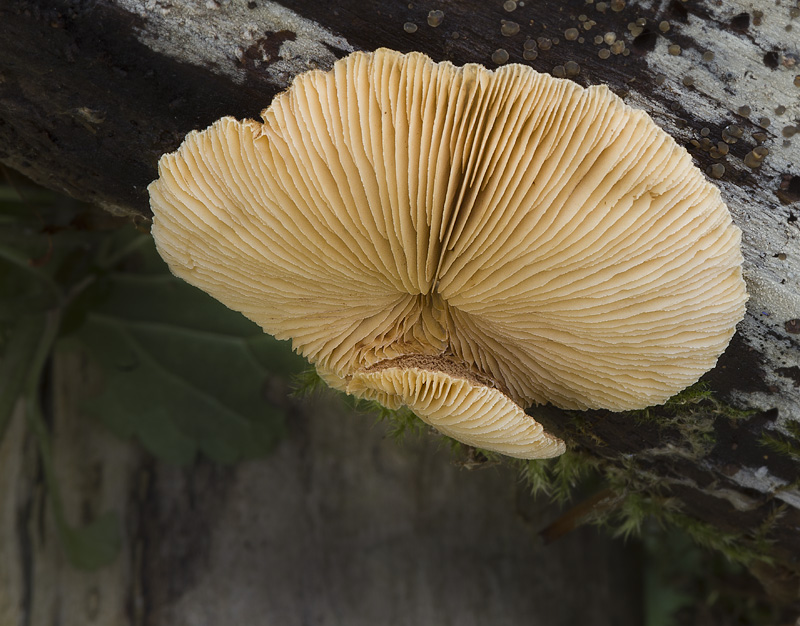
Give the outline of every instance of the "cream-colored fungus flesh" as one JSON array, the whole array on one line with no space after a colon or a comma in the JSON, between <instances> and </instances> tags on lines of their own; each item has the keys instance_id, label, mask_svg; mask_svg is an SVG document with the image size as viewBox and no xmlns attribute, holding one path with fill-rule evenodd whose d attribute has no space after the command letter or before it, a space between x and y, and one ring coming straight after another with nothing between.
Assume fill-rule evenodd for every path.
<instances>
[{"instance_id":1,"label":"cream-colored fungus flesh","mask_svg":"<svg viewBox=\"0 0 800 626\"><path fill-rule=\"evenodd\" d=\"M544 431L542 425L526 415L521 407L485 378L467 371L459 364L443 358L418 355L411 355L381 362L372 367L353 374L345 390L357 397L374 400L391 409L407 406L424 421L449 437L473 446L521 458L552 458L565 452L564 442Z\"/></svg>"},{"instance_id":2,"label":"cream-colored fungus flesh","mask_svg":"<svg viewBox=\"0 0 800 626\"><path fill-rule=\"evenodd\" d=\"M304 73L262 113L263 122L223 118L204 131L190 133L178 151L161 157L158 180L150 186L154 238L171 271L242 313L309 359L332 386L395 405L404 403L441 431L472 445L517 456L553 456L564 448L521 409L547 401L561 408L627 410L662 403L713 367L743 317L746 294L741 269L740 234L715 188L692 163L690 156L642 112L630 108L603 86L584 88L516 64L492 72L478 65L436 64L421 53L357 52L337 62L331 71ZM379 365L411 355L442 357L461 368L455 375L435 369Z\"/></svg>"}]
</instances>

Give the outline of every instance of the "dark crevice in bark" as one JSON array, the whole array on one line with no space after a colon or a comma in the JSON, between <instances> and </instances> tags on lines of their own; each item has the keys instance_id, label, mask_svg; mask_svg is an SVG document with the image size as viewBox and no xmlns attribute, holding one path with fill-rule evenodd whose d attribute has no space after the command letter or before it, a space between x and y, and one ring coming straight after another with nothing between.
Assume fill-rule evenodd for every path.
<instances>
[{"instance_id":1,"label":"dark crevice in bark","mask_svg":"<svg viewBox=\"0 0 800 626\"><path fill-rule=\"evenodd\" d=\"M145 500L139 506L140 527L137 536L142 542L141 572L142 594L147 603L147 610L143 612L145 626L161 623L163 612L174 600L191 590L202 577L210 557L209 539L218 518L224 510L227 500L228 488L233 482L234 468L220 466L202 459L184 469L159 464L151 475L152 485ZM161 581L158 586L149 585L146 581ZM160 540L169 535L172 539L168 544Z\"/></svg>"}]
</instances>

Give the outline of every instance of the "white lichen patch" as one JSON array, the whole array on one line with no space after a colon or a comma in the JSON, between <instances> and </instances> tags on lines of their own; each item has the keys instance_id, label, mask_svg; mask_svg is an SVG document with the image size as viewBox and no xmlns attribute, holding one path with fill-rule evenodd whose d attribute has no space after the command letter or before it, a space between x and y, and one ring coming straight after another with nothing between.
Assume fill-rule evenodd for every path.
<instances>
[{"instance_id":1,"label":"white lichen patch","mask_svg":"<svg viewBox=\"0 0 800 626\"><path fill-rule=\"evenodd\" d=\"M688 477L666 476L653 474L650 478L662 488L672 489L676 487L686 488L700 492L706 495L725 500L730 504L738 511L742 512L754 510L761 506L763 503L761 498L753 498L744 493L727 488L714 486L701 486L694 480ZM701 463L705 468L712 471L715 469L709 463ZM768 493L772 493L771 489Z\"/></svg>"},{"instance_id":2,"label":"white lichen patch","mask_svg":"<svg viewBox=\"0 0 800 626\"><path fill-rule=\"evenodd\" d=\"M765 268L754 267L748 274L747 281L751 300L750 313L741 324L740 331L751 346L763 355L765 363L775 368L765 370L766 380L771 392L736 393L735 398L739 402L761 410L778 409L776 424L779 428L788 420L798 420L798 389L794 380L781 374L777 371L800 366L800 353L787 336L783 341L779 337L785 336L784 321L800 316L800 293L787 289L781 289L782 285L776 283Z\"/></svg>"},{"instance_id":3,"label":"white lichen patch","mask_svg":"<svg viewBox=\"0 0 800 626\"><path fill-rule=\"evenodd\" d=\"M793 81L800 70L791 64L800 50L800 39L787 35L786 26L792 22L787 5L741 0L722 3L704 2L703 8L712 18L700 20L690 13L687 24L672 20L669 31L661 36L654 50L644 57L655 75L665 76L661 86L678 106L676 111L656 105L649 94L632 91L627 102L650 110L656 120L684 145L699 137L696 129L680 124L680 111L687 111L710 126L741 125L746 131L737 142L751 150L761 143L752 135L763 132L769 153L757 168L751 168L732 152L717 161L725 170L717 183L736 223L742 228L746 276L750 298L747 315L738 330L750 347L758 351L764 371L764 385L770 392L739 394L735 399L745 406L763 410L778 408L778 426L789 420L800 420L800 386L779 371L800 365L800 355L783 325L790 319L800 318L800 223L789 218L800 215L799 204L783 205L776 194L785 175L800 176L800 136L787 140L780 130L800 118L800 91ZM750 13L750 25L745 34L728 27L732 19L742 13ZM681 54L670 55L671 36L681 35ZM755 179L755 186L743 186L730 180ZM769 67L764 58L769 51L778 67ZM715 144L723 138L712 132L708 138ZM658 11L666 10L668 3L662 2ZM685 44L688 37L695 45Z\"/></svg>"},{"instance_id":4,"label":"white lichen patch","mask_svg":"<svg viewBox=\"0 0 800 626\"><path fill-rule=\"evenodd\" d=\"M761 503L757 500L746 496L742 493L731 489L711 489L713 490L703 492L714 497L725 500L733 506L737 511L744 512L756 509Z\"/></svg>"},{"instance_id":5,"label":"white lichen patch","mask_svg":"<svg viewBox=\"0 0 800 626\"><path fill-rule=\"evenodd\" d=\"M734 475L731 478L735 483L742 487L753 489L761 493L771 495L795 508L800 509L800 490L786 487L789 483L782 479L771 474L766 466L757 468L747 467L742 468Z\"/></svg>"},{"instance_id":6,"label":"white lichen patch","mask_svg":"<svg viewBox=\"0 0 800 626\"><path fill-rule=\"evenodd\" d=\"M281 88L287 87L295 75L317 67L328 68L337 59L331 48L347 51L355 50L346 40L319 25L272 1L262 0L255 2L226 2L187 0L118 0L117 5L144 19L144 26L138 30L140 40L150 48L179 61L207 68L216 73L228 76L238 83L244 83L248 71L243 62L245 51L260 39L282 31L292 32L295 36L279 44L278 59L254 59L263 62L264 71L270 82Z\"/></svg>"}]
</instances>

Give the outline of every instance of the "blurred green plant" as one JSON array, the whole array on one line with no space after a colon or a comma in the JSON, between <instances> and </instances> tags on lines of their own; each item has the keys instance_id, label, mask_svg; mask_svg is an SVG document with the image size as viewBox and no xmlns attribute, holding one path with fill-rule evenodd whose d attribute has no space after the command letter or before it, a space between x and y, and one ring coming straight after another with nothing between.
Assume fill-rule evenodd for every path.
<instances>
[{"instance_id":1,"label":"blurred green plant","mask_svg":"<svg viewBox=\"0 0 800 626\"><path fill-rule=\"evenodd\" d=\"M288 345L264 334L258 326L171 275L155 249L151 237L130 223L6 174L9 182L0 186L0 439L21 400L28 425L38 444L44 478L58 531L68 558L77 568L94 569L112 561L122 541L115 513L104 513L87 526L76 528L67 523L54 465L48 424L42 412L43 381L54 350L85 349L101 370L104 383L100 393L85 404L84 410L121 437L134 437L159 458L178 463L191 463L200 453L217 462L233 462L270 453L285 431L285 414L265 398L265 384L272 376L289 377L301 371L306 361L292 353Z\"/></svg>"},{"instance_id":2,"label":"blurred green plant","mask_svg":"<svg viewBox=\"0 0 800 626\"><path fill-rule=\"evenodd\" d=\"M678 626L684 624L702 624L706 626L720 626L730 624L768 626L787 623L787 613L762 591L743 565L718 552L700 547L691 535L675 527L666 528L653 520L648 523L641 535L644 554L644 590L645 626Z\"/></svg>"}]
</instances>

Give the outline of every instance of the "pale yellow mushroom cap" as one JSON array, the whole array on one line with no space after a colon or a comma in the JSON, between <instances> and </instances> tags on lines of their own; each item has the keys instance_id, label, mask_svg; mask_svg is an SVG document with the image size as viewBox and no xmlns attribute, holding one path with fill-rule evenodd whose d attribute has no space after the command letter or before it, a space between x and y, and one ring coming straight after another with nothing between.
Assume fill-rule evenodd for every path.
<instances>
[{"instance_id":1,"label":"pale yellow mushroom cap","mask_svg":"<svg viewBox=\"0 0 800 626\"><path fill-rule=\"evenodd\" d=\"M545 432L542 426L524 412L520 406L488 381L462 369L458 364L439 357L412 355L380 362L371 368L355 372L346 387L347 392L361 398L374 400L391 409L407 406L424 421L449 437L476 447L520 458L552 458L565 452L564 442Z\"/></svg>"},{"instance_id":2,"label":"pale yellow mushroom cap","mask_svg":"<svg viewBox=\"0 0 800 626\"><path fill-rule=\"evenodd\" d=\"M173 272L259 324L267 332L292 343L334 387L388 400L389 394L446 433L467 433L441 421L450 408L481 428L495 419L475 417L498 395L519 407L548 402L563 408L634 409L661 403L712 368L743 317L746 295L741 269L740 235L717 191L693 165L690 156L641 111L631 109L604 87L584 88L516 64L493 72L474 64L458 68L418 53L357 52L337 62L331 71L304 73L263 112L264 123L223 118L204 131L190 133L179 150L160 159L159 178L150 187L155 243ZM443 357L487 383L428 369L374 368L382 362L410 355ZM496 422L503 433L534 432L537 424L520 410L512 420ZM428 415L413 399L433 389L444 404ZM465 414L460 397L473 397L474 415Z\"/></svg>"}]
</instances>

